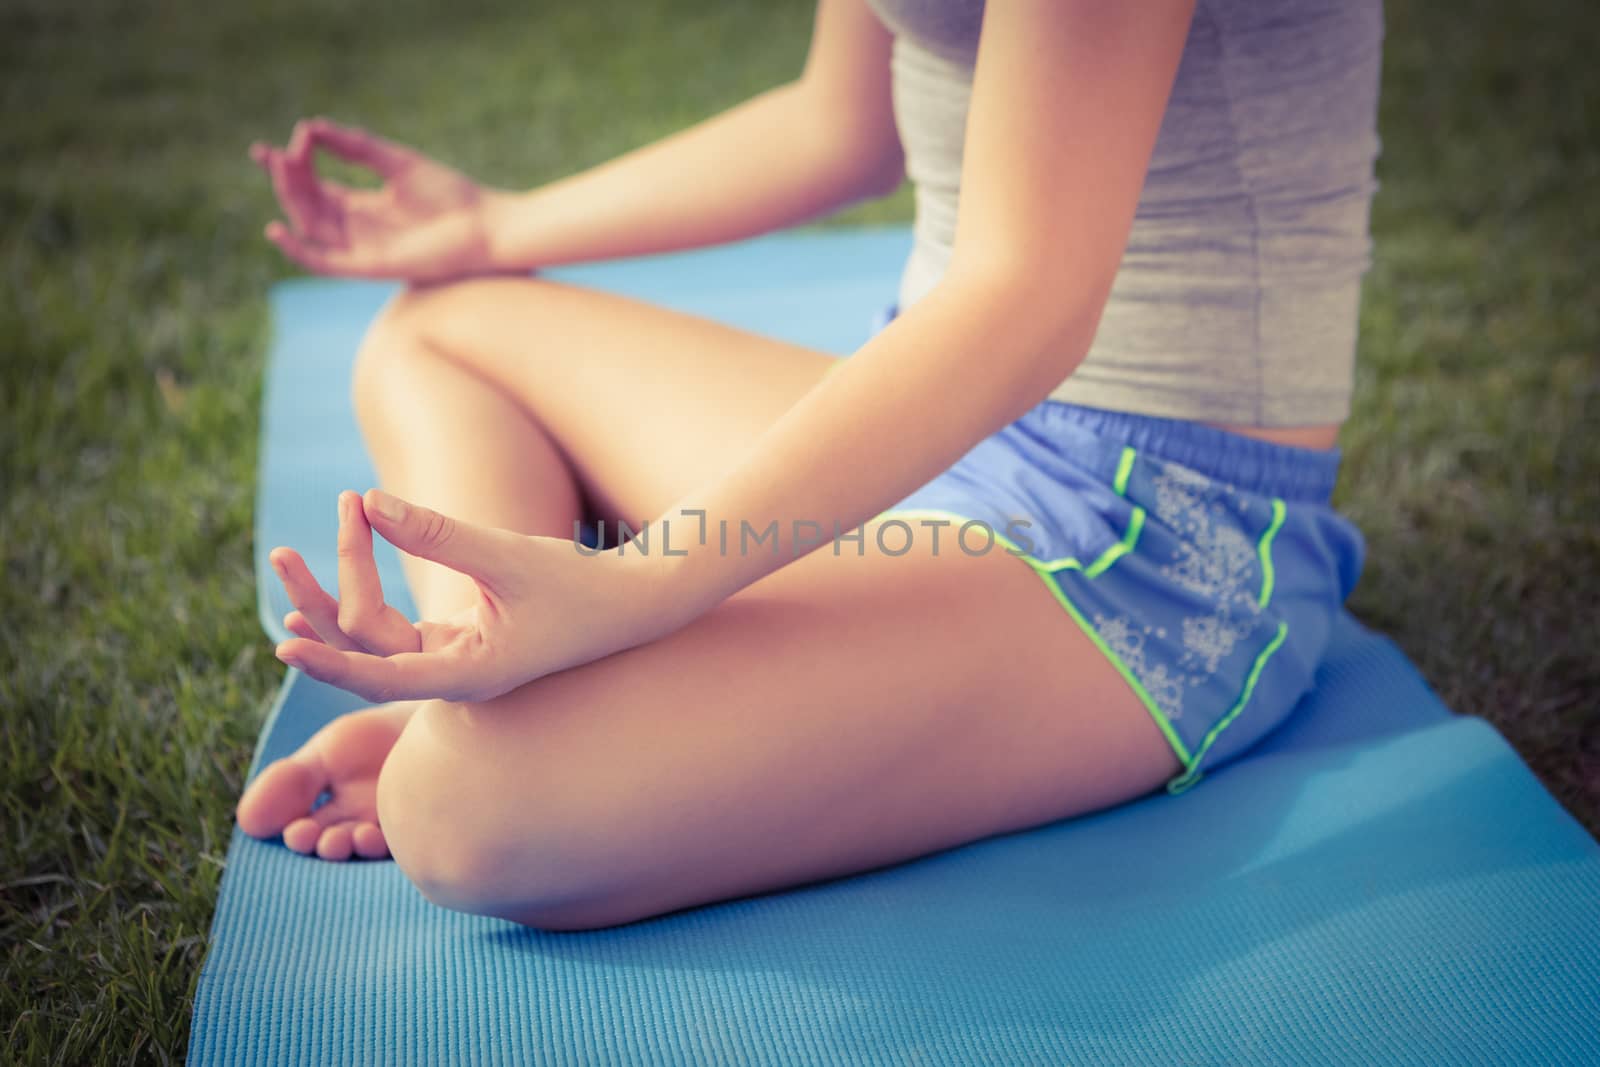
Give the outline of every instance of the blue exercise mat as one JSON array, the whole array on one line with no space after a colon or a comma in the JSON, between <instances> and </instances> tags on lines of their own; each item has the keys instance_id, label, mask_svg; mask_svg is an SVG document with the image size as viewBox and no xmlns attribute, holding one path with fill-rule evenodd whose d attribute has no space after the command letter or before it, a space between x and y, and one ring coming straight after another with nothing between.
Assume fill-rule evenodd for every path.
<instances>
[{"instance_id":1,"label":"blue exercise mat","mask_svg":"<svg viewBox=\"0 0 1600 1067\"><path fill-rule=\"evenodd\" d=\"M390 862L325 863L234 833L195 1010L189 1061L195 1064L1310 1064L1583 1063L1600 1061L1600 848L1550 797L1498 735L1482 721L1450 715L1391 642L1343 618L1314 691L1266 744L1181 797L1159 796L1110 812L990 839L869 874L730 902L610 930L552 934L430 906ZM348 369L357 339L389 287L309 280L276 288L256 530L263 620L275 640L287 608L264 560L272 545L292 544L331 582L336 490L372 484L348 406ZM558 272L562 277L621 291L842 353L861 343L892 286L908 237L896 229L783 235L724 248ZM290 671L263 734L252 773L360 701ZM392 553L382 561L388 591L404 589Z\"/></svg>"}]
</instances>

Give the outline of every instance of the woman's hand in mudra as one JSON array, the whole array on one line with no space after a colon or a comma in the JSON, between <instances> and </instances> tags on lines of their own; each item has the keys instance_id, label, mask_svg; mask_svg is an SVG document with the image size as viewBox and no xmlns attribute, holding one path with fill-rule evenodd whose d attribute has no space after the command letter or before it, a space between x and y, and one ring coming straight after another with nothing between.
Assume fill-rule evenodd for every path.
<instances>
[{"instance_id":1,"label":"woman's hand in mudra","mask_svg":"<svg viewBox=\"0 0 1600 1067\"><path fill-rule=\"evenodd\" d=\"M277 646L278 659L318 679L378 702L417 698L483 701L531 680L661 636L683 622L659 576L658 560L636 553L581 553L572 541L471 525L372 489L363 497L347 491L340 496L338 598L321 589L298 554L287 548L274 549L270 560L295 606L285 623L298 636ZM479 592L475 603L449 618L412 623L385 602L371 548L373 528L403 551L471 576Z\"/></svg>"},{"instance_id":2,"label":"woman's hand in mudra","mask_svg":"<svg viewBox=\"0 0 1600 1067\"><path fill-rule=\"evenodd\" d=\"M286 255L311 271L323 274L430 282L496 272L490 241L490 215L507 194L481 186L463 174L407 147L366 132L318 118L298 122L285 149L259 143L251 146L251 156L268 173L285 220L268 223L266 234ZM318 148L375 173L383 182L378 189L355 188L318 177L314 157Z\"/></svg>"}]
</instances>

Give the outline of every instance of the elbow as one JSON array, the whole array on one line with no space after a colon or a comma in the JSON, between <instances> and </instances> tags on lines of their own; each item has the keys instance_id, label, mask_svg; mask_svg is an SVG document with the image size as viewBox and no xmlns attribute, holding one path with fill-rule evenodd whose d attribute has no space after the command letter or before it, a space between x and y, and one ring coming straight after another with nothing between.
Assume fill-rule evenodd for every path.
<instances>
[{"instance_id":1,"label":"elbow","mask_svg":"<svg viewBox=\"0 0 1600 1067\"><path fill-rule=\"evenodd\" d=\"M898 137L891 133L887 138L867 131L835 131L825 145L823 167L829 174L841 205L890 195L896 191L905 179L905 160Z\"/></svg>"},{"instance_id":2,"label":"elbow","mask_svg":"<svg viewBox=\"0 0 1600 1067\"><path fill-rule=\"evenodd\" d=\"M826 83L804 78L788 87L796 109L794 131L797 143L809 146L808 153L818 171L827 174L840 204L889 195L897 190L905 178L905 158L891 109L866 105Z\"/></svg>"},{"instance_id":3,"label":"elbow","mask_svg":"<svg viewBox=\"0 0 1600 1067\"><path fill-rule=\"evenodd\" d=\"M1047 298L1023 301L1017 313L1021 315L1038 314L1039 330L1020 346L1024 352L1032 353L1018 376L1028 407L1042 399L1073 374L1086 358L1098 327L1104 300L1080 301L1065 300L1058 295L1054 302ZM1068 307L1044 311L1052 303Z\"/></svg>"},{"instance_id":4,"label":"elbow","mask_svg":"<svg viewBox=\"0 0 1600 1067\"><path fill-rule=\"evenodd\" d=\"M898 189L905 179L905 166L903 153L897 140L889 150L880 149L864 166L858 162L855 183L856 199L874 199L891 195Z\"/></svg>"},{"instance_id":5,"label":"elbow","mask_svg":"<svg viewBox=\"0 0 1600 1067\"><path fill-rule=\"evenodd\" d=\"M999 249L994 255L969 254L963 256L959 250L949 265L939 287L965 294L965 298L986 309L987 314L1007 324L1007 330L1022 350L1056 352L1061 375L1069 374L1087 353L1107 301L1115 270L1067 269L1038 257L1010 255Z\"/></svg>"},{"instance_id":6,"label":"elbow","mask_svg":"<svg viewBox=\"0 0 1600 1067\"><path fill-rule=\"evenodd\" d=\"M980 331L990 339L991 359L985 363L985 375L1005 382L1006 400L1002 402L1008 421L1036 404L1076 371L1087 355L1098 327L1110 284L1096 285L1086 277L1069 278L1024 262L999 258L983 262L971 257L958 263L953 261L934 292L925 298L962 306L981 324Z\"/></svg>"}]
</instances>

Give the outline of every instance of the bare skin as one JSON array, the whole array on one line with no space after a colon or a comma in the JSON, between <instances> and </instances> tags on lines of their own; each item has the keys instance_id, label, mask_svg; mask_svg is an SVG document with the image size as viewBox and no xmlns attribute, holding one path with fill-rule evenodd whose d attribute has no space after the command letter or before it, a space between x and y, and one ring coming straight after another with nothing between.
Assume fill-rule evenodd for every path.
<instances>
[{"instance_id":1,"label":"bare skin","mask_svg":"<svg viewBox=\"0 0 1600 1067\"><path fill-rule=\"evenodd\" d=\"M529 195L489 190L405 147L322 121L301 124L286 149L256 146L288 217L267 231L285 253L316 272L418 281L374 323L357 362L356 409L385 491L341 498L340 589L321 591L290 548L272 556L297 608L280 659L371 698L420 697L343 717L253 782L238 806L242 829L326 859L389 855L438 904L553 929L593 928L871 868L1123 802L1171 778L1179 764L1143 705L1027 566L1005 554L934 553L925 538L905 557L817 551L796 560L696 551L677 564L581 558L566 541L583 509L636 521L698 504L726 516L835 517L846 530L892 504L1044 395L1085 351L1119 257L1191 13L1189 0L1165 0L1148 11L1064 0L1014 3L986 16L969 130L960 225L948 281L824 380L827 356L617 297L507 274L550 263L660 251L763 232L889 187L900 163L887 83L890 39L859 0L823 0L804 77L675 137ZM414 626L383 605L370 550L373 529L401 547L423 621ZM375 170L385 189L364 195L319 181L310 162L317 147ZM1254 435L1318 448L1337 428L1309 427Z\"/></svg>"},{"instance_id":2,"label":"bare skin","mask_svg":"<svg viewBox=\"0 0 1600 1067\"><path fill-rule=\"evenodd\" d=\"M439 902L557 929L616 924L681 907L868 868L1131 799L1174 775L1178 762L1141 704L1026 565L1001 553L855 557L822 551L759 581L668 637L528 684L491 702L397 704L336 719L297 754L268 768L240 800L240 826L324 859L392 855ZM394 304L370 333L357 374L358 410L384 483L401 495L489 525L569 535L581 492L615 515L651 514L750 440L831 365L829 357L617 297L531 280L491 279L413 293ZM423 616L437 618L471 593L460 573L406 556ZM439 470L485 471L483 480L438 477ZM306 810L325 788L335 799L309 817ZM532 354L511 339L543 337Z\"/></svg>"}]
</instances>

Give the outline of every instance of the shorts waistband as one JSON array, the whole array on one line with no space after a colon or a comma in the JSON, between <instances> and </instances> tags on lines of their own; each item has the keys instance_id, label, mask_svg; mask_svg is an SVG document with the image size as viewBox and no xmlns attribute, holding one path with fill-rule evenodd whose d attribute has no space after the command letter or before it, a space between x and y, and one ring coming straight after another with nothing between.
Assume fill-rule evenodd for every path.
<instances>
[{"instance_id":1,"label":"shorts waistband","mask_svg":"<svg viewBox=\"0 0 1600 1067\"><path fill-rule=\"evenodd\" d=\"M1338 447L1325 451L1272 443L1192 421L1086 407L1059 400L1045 400L1032 414L1042 420L1041 430L1062 423L1082 427L1102 437L1183 466L1246 491L1324 505L1330 501L1341 461L1341 451Z\"/></svg>"}]
</instances>

